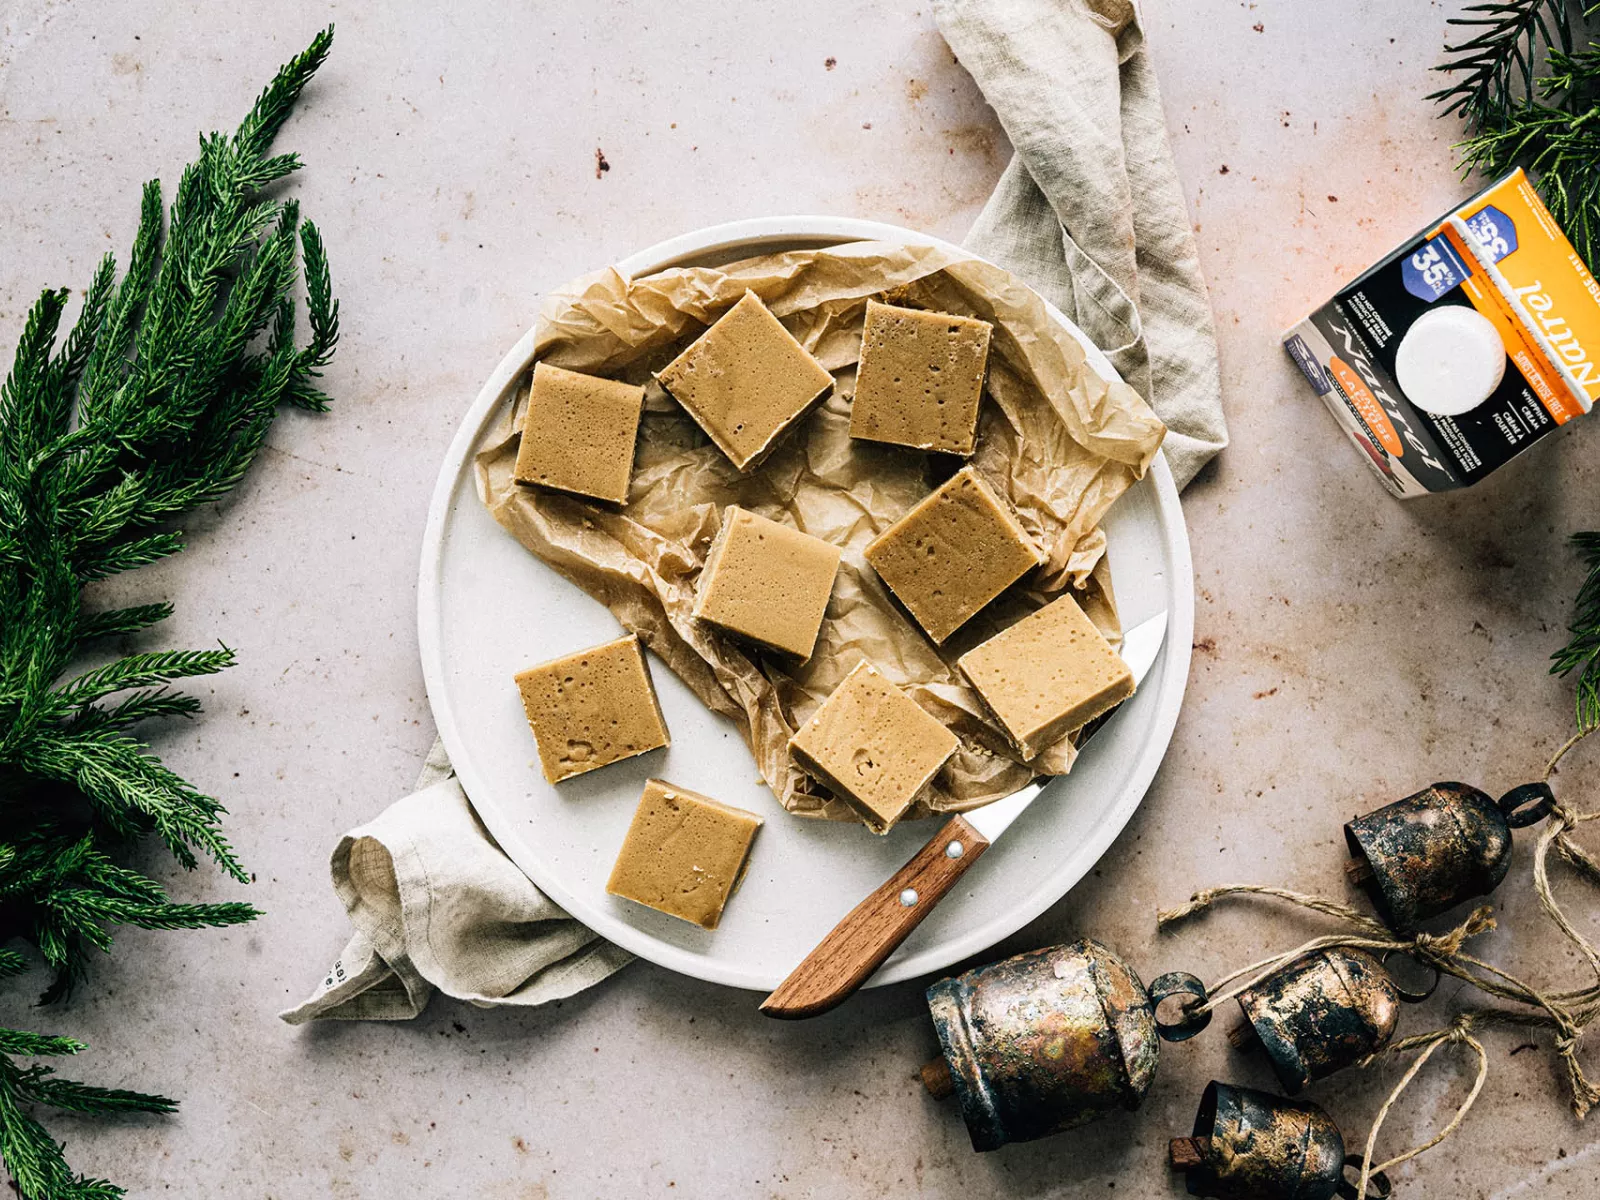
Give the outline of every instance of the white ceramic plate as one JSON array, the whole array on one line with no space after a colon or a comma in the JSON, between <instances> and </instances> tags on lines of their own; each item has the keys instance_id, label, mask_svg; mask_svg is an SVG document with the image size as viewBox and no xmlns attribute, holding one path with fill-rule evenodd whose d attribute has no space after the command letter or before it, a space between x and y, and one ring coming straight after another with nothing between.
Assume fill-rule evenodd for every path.
<instances>
[{"instance_id":1,"label":"white ceramic plate","mask_svg":"<svg viewBox=\"0 0 1600 1200\"><path fill-rule=\"evenodd\" d=\"M447 455L434 492L423 544L419 593L419 635L426 686L440 733L477 813L514 862L565 910L614 942L662 966L713 982L770 991L850 908L903 864L937 828L933 821L909 822L878 838L859 825L796 818L785 813L762 781L733 724L713 715L652 655L651 669L672 734L672 746L551 787L544 781L511 675L522 668L617 636L617 621L605 608L550 570L497 525L476 496L471 455L532 359L531 330L501 362L466 415ZM1169 744L1185 686L1193 630L1193 589L1189 546L1176 490L1165 458L1158 455L1147 477L1114 504L1106 523L1116 591L1125 625L1167 609L1171 621L1164 651L1137 694L1087 748L1071 775L1055 781L875 976L874 986L931 973L986 949L1046 909L1089 872L1137 808ZM764 816L747 876L714 933L605 894L604 885L646 778L659 776ZM632 277L679 265L717 265L760 253L862 240L943 243L895 226L839 218L791 217L735 222L667 241L618 264ZM1113 367L1066 318L1051 310L1083 343L1094 367L1109 378Z\"/></svg>"}]
</instances>

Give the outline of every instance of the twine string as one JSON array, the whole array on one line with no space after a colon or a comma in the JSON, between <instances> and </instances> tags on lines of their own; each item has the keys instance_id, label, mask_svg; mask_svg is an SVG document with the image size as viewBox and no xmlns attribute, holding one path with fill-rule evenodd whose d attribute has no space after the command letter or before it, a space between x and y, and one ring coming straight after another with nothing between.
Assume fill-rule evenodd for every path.
<instances>
[{"instance_id":1,"label":"twine string","mask_svg":"<svg viewBox=\"0 0 1600 1200\"><path fill-rule=\"evenodd\" d=\"M1487 1079L1489 1068L1488 1057L1484 1047L1470 1032L1473 1022L1472 1015L1462 1014L1447 1028L1405 1039L1391 1046L1390 1052L1401 1053L1420 1047L1422 1051L1389 1094L1373 1122L1364 1148L1361 1173L1355 1200L1365 1200L1373 1175L1387 1171L1437 1146L1455 1132L1477 1099ZM1449 1044L1464 1044L1475 1052L1478 1062L1473 1085L1449 1122L1429 1140L1376 1165L1372 1161L1377 1135L1394 1105L1436 1050Z\"/></svg>"},{"instance_id":2,"label":"twine string","mask_svg":"<svg viewBox=\"0 0 1600 1200\"><path fill-rule=\"evenodd\" d=\"M1266 895L1343 920L1357 932L1324 935L1223 976L1207 989L1207 1000L1185 1006L1186 1013L1195 1016L1210 1011L1254 987L1288 964L1324 948L1358 948L1379 953L1406 952L1424 965L1451 972L1473 983L1473 977L1456 966L1464 940L1494 928L1492 909L1479 908L1457 927L1442 935L1420 933L1411 939L1398 938L1375 920L1340 902L1279 888L1256 885L1231 885L1198 891L1183 905L1157 912L1158 929L1164 929L1211 906L1216 900L1235 895ZM1486 964L1481 964L1489 971L1500 972ZM1245 983L1234 983L1245 976Z\"/></svg>"},{"instance_id":3,"label":"twine string","mask_svg":"<svg viewBox=\"0 0 1600 1200\"><path fill-rule=\"evenodd\" d=\"M1555 899L1548 875L1548 855L1552 845L1560 847L1562 857L1575 866L1593 882L1600 882L1600 864L1583 848L1572 841L1570 834L1577 826L1600 817L1600 811L1584 814L1573 814L1558 804L1553 808L1536 846L1533 873L1535 889L1547 914L1587 959L1600 987L1600 951L1574 927Z\"/></svg>"},{"instance_id":4,"label":"twine string","mask_svg":"<svg viewBox=\"0 0 1600 1200\"><path fill-rule=\"evenodd\" d=\"M1568 1019L1561 1023L1553 1042L1566 1070L1574 1111L1581 1120L1600 1100L1600 1088L1585 1075L1577 1055L1583 1032L1600 1012L1600 950L1575 927L1555 899L1548 875L1548 852L1553 845L1567 863L1592 884L1600 885L1600 861L1570 836L1578 826L1600 818L1600 812L1574 813L1558 803L1553 809L1536 846L1533 871L1535 890L1547 915L1586 958L1596 978L1591 987L1564 994L1561 1004ZM1561 746L1547 763L1544 778L1547 782L1566 753L1596 728L1592 725L1581 728Z\"/></svg>"},{"instance_id":5,"label":"twine string","mask_svg":"<svg viewBox=\"0 0 1600 1200\"><path fill-rule=\"evenodd\" d=\"M1563 834L1557 838L1555 844L1564 859L1581 873L1589 877L1591 882L1600 883L1600 860L1591 855L1588 851ZM1593 819L1596 814L1586 814L1574 820L1579 821Z\"/></svg>"}]
</instances>

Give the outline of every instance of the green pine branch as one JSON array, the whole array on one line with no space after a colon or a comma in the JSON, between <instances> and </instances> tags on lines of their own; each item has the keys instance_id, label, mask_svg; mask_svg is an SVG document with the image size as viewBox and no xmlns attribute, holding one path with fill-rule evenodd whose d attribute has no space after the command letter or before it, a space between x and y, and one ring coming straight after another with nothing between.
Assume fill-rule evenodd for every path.
<instances>
[{"instance_id":1,"label":"green pine branch","mask_svg":"<svg viewBox=\"0 0 1600 1200\"><path fill-rule=\"evenodd\" d=\"M1578 730L1585 734L1600 727L1600 532L1584 532L1574 535L1573 542L1585 560L1586 576L1578 592L1567 645L1552 656L1552 673L1575 678L1575 714Z\"/></svg>"},{"instance_id":2,"label":"green pine branch","mask_svg":"<svg viewBox=\"0 0 1600 1200\"><path fill-rule=\"evenodd\" d=\"M106 664L75 665L106 640L140 633L171 615L166 602L99 611L84 602L92 583L175 554L184 544L177 518L226 494L246 473L282 407L324 410L330 401L318 384L339 340L338 308L322 238L295 203L267 190L300 168L296 155L271 152L272 143L332 44L331 26L277 73L233 134L202 135L196 160L183 171L168 210L156 180L143 188L138 227L124 273L109 254L96 268L73 326L63 334L69 292L44 291L27 316L10 371L0 388L0 943L17 937L33 945L53 979L40 1002L60 1000L83 978L93 953L110 951L117 928L194 929L238 924L260 915L248 903L176 904L153 879L119 864L116 856L133 840L153 835L187 868L208 857L241 883L249 878L221 829L223 805L163 765L133 732L144 722L196 715L201 702L171 685L224 670L235 662L230 648L127 653ZM110 1182L75 1175L33 1109L52 1108L91 1114L173 1111L165 1098L68 1081L28 1059L75 1054L85 1048L73 1039L0 1028L0 1157L26 1200L85 1200L123 1194ZM0 979L24 974L30 959L0 947Z\"/></svg>"},{"instance_id":3,"label":"green pine branch","mask_svg":"<svg viewBox=\"0 0 1600 1200\"><path fill-rule=\"evenodd\" d=\"M1550 48L1571 52L1572 42L1567 0L1496 0L1466 6L1462 16L1450 18L1446 24L1463 32L1462 39L1445 47L1446 60L1434 69L1451 77L1449 85L1428 97L1442 104L1445 114L1461 114L1471 131L1496 127L1512 117L1518 105L1536 96L1540 51Z\"/></svg>"},{"instance_id":4,"label":"green pine branch","mask_svg":"<svg viewBox=\"0 0 1600 1200\"><path fill-rule=\"evenodd\" d=\"M1521 165L1535 181L1552 213L1588 262L1600 245L1600 116L1600 49L1593 43L1575 52L1571 7L1566 0L1501 0L1470 5L1448 24L1464 30L1465 38L1445 48L1445 61L1434 68L1450 77L1450 84L1429 97L1442 105L1444 114L1462 117L1467 137L1458 147L1463 169L1494 176ZM1586 25L1600 5L1589 5L1581 14Z\"/></svg>"},{"instance_id":5,"label":"green pine branch","mask_svg":"<svg viewBox=\"0 0 1600 1200\"><path fill-rule=\"evenodd\" d=\"M0 1153L20 1195L35 1200L110 1200L125 1193L107 1181L75 1175L65 1162L61 1147L30 1111L38 1106L98 1115L135 1112L171 1113L177 1104L164 1097L120 1089L99 1088L60 1078L47 1065L20 1066L15 1059L74 1055L87 1048L81 1042L64 1037L0 1030Z\"/></svg>"},{"instance_id":6,"label":"green pine branch","mask_svg":"<svg viewBox=\"0 0 1600 1200\"><path fill-rule=\"evenodd\" d=\"M96 833L79 836L52 830L6 846L7 855L0 873L0 904L29 912L27 928L20 929L56 973L56 982L45 997L55 998L83 975L88 949L111 950L114 926L129 925L147 929L192 929L240 924L260 915L251 905L241 903L173 904L159 883L118 864L104 852Z\"/></svg>"}]
</instances>

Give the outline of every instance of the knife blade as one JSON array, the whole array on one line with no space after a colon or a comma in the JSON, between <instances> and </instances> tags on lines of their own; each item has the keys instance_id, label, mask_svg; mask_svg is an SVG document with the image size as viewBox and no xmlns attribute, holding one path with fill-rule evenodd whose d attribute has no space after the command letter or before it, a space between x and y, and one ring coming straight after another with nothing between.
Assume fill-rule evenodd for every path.
<instances>
[{"instance_id":1,"label":"knife blade","mask_svg":"<svg viewBox=\"0 0 1600 1200\"><path fill-rule=\"evenodd\" d=\"M819 944L759 1006L764 1014L781 1019L804 1019L831 1010L855 992L920 923L988 847L1003 836L1051 780L1038 779L1016 792L971 812L954 816L901 870L847 914ZM1164 611L1125 632L1120 654L1140 686L1158 658L1167 632L1167 615ZM1085 727L1078 743L1079 751L1120 710L1120 704Z\"/></svg>"}]
</instances>

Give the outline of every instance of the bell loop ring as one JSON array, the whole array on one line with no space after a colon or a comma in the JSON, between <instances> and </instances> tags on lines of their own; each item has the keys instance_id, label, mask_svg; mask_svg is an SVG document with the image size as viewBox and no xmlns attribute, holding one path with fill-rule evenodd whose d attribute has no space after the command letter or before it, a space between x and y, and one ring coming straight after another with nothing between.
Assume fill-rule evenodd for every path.
<instances>
[{"instance_id":1,"label":"bell loop ring","mask_svg":"<svg viewBox=\"0 0 1600 1200\"><path fill-rule=\"evenodd\" d=\"M1555 798L1548 781L1540 781L1515 787L1499 798L1497 805L1510 828L1522 828L1534 824L1548 816L1555 806Z\"/></svg>"},{"instance_id":2,"label":"bell loop ring","mask_svg":"<svg viewBox=\"0 0 1600 1200\"><path fill-rule=\"evenodd\" d=\"M1352 1169L1358 1182L1363 1161L1362 1155L1352 1154L1346 1157L1344 1164L1344 1174L1338 1186L1336 1195L1343 1200L1357 1200L1357 1183L1351 1180L1350 1176ZM1392 1185L1386 1174L1377 1170L1369 1176L1367 1196L1370 1200L1388 1200L1392 1191Z\"/></svg>"},{"instance_id":3,"label":"bell loop ring","mask_svg":"<svg viewBox=\"0 0 1600 1200\"><path fill-rule=\"evenodd\" d=\"M1433 974L1433 978L1426 988L1421 990L1410 989L1402 985L1395 976L1393 970L1389 972L1390 978L1400 999L1404 1002L1413 1004L1422 1003L1432 996L1442 980L1442 973L1437 966L1426 966ZM1390 950L1384 953L1380 961L1387 967L1390 957L1401 951Z\"/></svg>"},{"instance_id":4,"label":"bell loop ring","mask_svg":"<svg viewBox=\"0 0 1600 1200\"><path fill-rule=\"evenodd\" d=\"M1209 998L1203 981L1188 972L1177 971L1164 974L1153 981L1147 989L1156 1028L1161 1039L1171 1042L1185 1041L1202 1032L1211 1023L1213 1012L1209 1009L1194 1011ZM1176 997L1189 997L1193 998L1179 1003L1180 1017L1175 1021L1167 1022L1162 1019L1161 1010L1164 1001Z\"/></svg>"}]
</instances>

